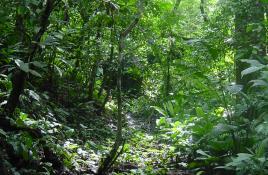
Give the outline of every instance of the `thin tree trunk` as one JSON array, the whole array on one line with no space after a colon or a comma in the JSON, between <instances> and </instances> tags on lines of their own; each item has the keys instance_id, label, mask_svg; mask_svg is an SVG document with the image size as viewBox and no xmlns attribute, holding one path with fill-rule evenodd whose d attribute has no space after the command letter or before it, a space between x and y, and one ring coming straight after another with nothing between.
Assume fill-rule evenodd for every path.
<instances>
[{"instance_id":1,"label":"thin tree trunk","mask_svg":"<svg viewBox=\"0 0 268 175\"><path fill-rule=\"evenodd\" d=\"M173 49L174 43L173 38L173 34L171 30L171 28L169 32L170 41L169 45L170 49L167 59L166 65L167 65L166 69L165 73L166 71L166 76L164 78L164 93L165 97L163 98L167 98L169 95L171 87L171 82L170 84L171 76L171 71L170 73L171 66L171 62L173 59ZM176 12L179 6L180 6L181 0L176 0L176 1L173 8L171 13L172 13L174 16Z\"/></svg>"},{"instance_id":2,"label":"thin tree trunk","mask_svg":"<svg viewBox=\"0 0 268 175\"><path fill-rule=\"evenodd\" d=\"M114 162L114 158L117 157L117 153L120 146L123 140L122 135L122 103L121 84L122 65L123 55L124 42L125 38L124 37L120 37L119 42L119 51L118 60L117 65L118 63L117 86L117 111L117 130L116 139L112 149L106 158L103 162L98 170L98 174L101 175L106 173L109 169L111 165L111 162Z\"/></svg>"},{"instance_id":3,"label":"thin tree trunk","mask_svg":"<svg viewBox=\"0 0 268 175\"><path fill-rule=\"evenodd\" d=\"M40 23L40 29L33 37L31 45L30 45L28 53L24 56L29 60L27 61L32 61L38 49L38 43L40 42L41 38L47 29L47 27L49 23L49 18L54 6L54 0L47 0L42 16L41 14ZM19 98L23 91L26 78L27 74L21 70L16 70L13 76L12 86L13 88L8 99L7 105L5 106L5 110L8 114L12 114L17 106L19 102Z\"/></svg>"},{"instance_id":4,"label":"thin tree trunk","mask_svg":"<svg viewBox=\"0 0 268 175\"><path fill-rule=\"evenodd\" d=\"M111 89L109 86L106 91L107 91L106 94L106 96L102 104L101 108L101 112L105 111L105 106L109 99L111 93Z\"/></svg>"},{"instance_id":5,"label":"thin tree trunk","mask_svg":"<svg viewBox=\"0 0 268 175\"><path fill-rule=\"evenodd\" d=\"M108 58L107 63L104 63L103 70L103 78L101 86L98 93L98 97L100 97L102 95L103 89L111 89L110 84L111 80L110 69L110 64L113 61L114 57L114 46L115 38L114 40L115 32L115 27L114 22L115 24L114 18L113 11L112 14L112 23L110 31L110 44L111 44L109 60Z\"/></svg>"},{"instance_id":6,"label":"thin tree trunk","mask_svg":"<svg viewBox=\"0 0 268 175\"><path fill-rule=\"evenodd\" d=\"M122 129L122 121L123 117L122 112L122 90L121 92L122 76L123 65L122 63L123 59L123 55L125 44L125 40L128 35L135 27L138 23L140 19L141 15L141 10L140 8L137 16L124 31L120 33L119 43L118 48L118 58L117 62L118 66L117 85L117 104L118 108L117 115L117 130L116 139L112 149L110 152L101 164L98 170L97 175L101 175L105 174L116 160L121 152L122 151L118 152L119 147L121 146L123 142Z\"/></svg>"},{"instance_id":7,"label":"thin tree trunk","mask_svg":"<svg viewBox=\"0 0 268 175\"><path fill-rule=\"evenodd\" d=\"M170 63L172 59L171 56L172 58L172 43L170 46L170 54L168 55L167 62L167 70L166 81L165 85L166 83L165 92L165 97L168 97L170 92L171 85L170 84L170 78L171 80L170 76L171 78L170 71L171 63Z\"/></svg>"},{"instance_id":8,"label":"thin tree trunk","mask_svg":"<svg viewBox=\"0 0 268 175\"><path fill-rule=\"evenodd\" d=\"M98 58L99 59L98 57L97 60L95 60L93 65L92 68L90 75L89 90L88 88L89 92L89 100L93 100L94 89L96 80L97 73L99 62Z\"/></svg>"},{"instance_id":9,"label":"thin tree trunk","mask_svg":"<svg viewBox=\"0 0 268 175\"><path fill-rule=\"evenodd\" d=\"M101 25L100 23L97 30L96 39L96 55L94 59L94 62L90 73L89 90L88 88L89 92L89 100L93 100L94 89L95 87L96 80L98 68L101 57L100 44L101 44L99 40L100 40L101 36ZM100 22L101 24L101 21Z\"/></svg>"},{"instance_id":10,"label":"thin tree trunk","mask_svg":"<svg viewBox=\"0 0 268 175\"><path fill-rule=\"evenodd\" d=\"M204 22L208 22L209 20L208 21L208 16L206 12L205 11L205 0L201 0L200 3L200 8L201 14L203 18Z\"/></svg>"}]
</instances>

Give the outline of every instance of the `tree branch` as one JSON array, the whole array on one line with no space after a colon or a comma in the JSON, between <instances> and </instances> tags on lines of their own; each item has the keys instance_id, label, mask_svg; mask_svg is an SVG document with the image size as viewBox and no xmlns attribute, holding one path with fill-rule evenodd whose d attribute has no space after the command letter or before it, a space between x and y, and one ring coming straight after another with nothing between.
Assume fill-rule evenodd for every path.
<instances>
[{"instance_id":1,"label":"tree branch","mask_svg":"<svg viewBox=\"0 0 268 175\"><path fill-rule=\"evenodd\" d=\"M204 21L207 22L209 21L208 17L205 11L205 1L203 0L201 0L200 5L200 10Z\"/></svg>"},{"instance_id":2,"label":"tree branch","mask_svg":"<svg viewBox=\"0 0 268 175\"><path fill-rule=\"evenodd\" d=\"M58 3L58 1L52 0L47 0L44 10L40 18L40 28L38 32L33 36L32 44L30 50L29 57L29 61L33 61L32 60L35 54L38 47L38 43L40 42L41 38L47 29L47 28L49 24L49 18L52 11L54 7L54 5Z\"/></svg>"},{"instance_id":3,"label":"tree branch","mask_svg":"<svg viewBox=\"0 0 268 175\"><path fill-rule=\"evenodd\" d=\"M143 11L143 0L140 0L138 9L138 13L136 14L136 18L132 21L126 29L120 33L120 35L121 39L127 37L127 36L134 28L138 23L142 15Z\"/></svg>"},{"instance_id":4,"label":"tree branch","mask_svg":"<svg viewBox=\"0 0 268 175\"><path fill-rule=\"evenodd\" d=\"M123 38L127 37L127 36L133 29L138 23L140 19L140 16L142 15L138 15L138 17L136 17L128 27L122 32L121 31L120 37Z\"/></svg>"}]
</instances>

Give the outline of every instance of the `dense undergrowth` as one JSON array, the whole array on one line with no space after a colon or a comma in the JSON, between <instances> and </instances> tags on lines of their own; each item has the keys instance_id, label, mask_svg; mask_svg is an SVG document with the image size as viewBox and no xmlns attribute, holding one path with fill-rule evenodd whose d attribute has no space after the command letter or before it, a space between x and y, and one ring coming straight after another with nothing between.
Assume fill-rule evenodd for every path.
<instances>
[{"instance_id":1,"label":"dense undergrowth","mask_svg":"<svg viewBox=\"0 0 268 175\"><path fill-rule=\"evenodd\" d=\"M232 171L226 172L222 169L235 169L240 173L251 172L257 174L265 174L267 159L265 158L267 141L265 129L267 124L264 110L260 118L252 123L247 119L230 120L228 115L242 115L242 107L248 105L249 101L246 97L242 104L236 105L238 114L227 114L223 107L212 105L216 108L194 107L192 105L188 110L186 106L187 102L183 100L184 96L180 95L174 100L169 101L160 107L154 106L149 107L145 106L135 107L143 98L135 100L134 104L126 106L125 117L124 141L120 156L111 169L114 174L186 174L209 174L226 173L231 174ZM1 140L5 140L9 144L16 155L23 157L20 161L15 157L9 157L10 155L5 149L5 144L2 144L1 158L5 167L14 174L59 174L58 165L54 161L50 162L44 159L44 142L53 152L53 159L59 159L63 164L64 169L60 171L66 174L95 174L103 156L108 153L115 138L115 132L116 128L114 119L113 104L109 104L105 112L99 113L96 102L85 103L83 98L75 100L70 96L62 101L54 98L53 94L44 93L26 89L26 93L22 97L21 109L17 109L12 121L15 125L25 128L39 128L44 138L36 139L26 131L15 131L7 132L1 129ZM6 88L10 88L10 83L3 74L1 82ZM230 95L234 92L237 96L236 87L228 87ZM266 102L262 101L260 106L261 112ZM233 157L233 152L242 151ZM141 117L149 114L151 118ZM254 104L254 97L250 102Z\"/></svg>"},{"instance_id":2,"label":"dense undergrowth","mask_svg":"<svg viewBox=\"0 0 268 175\"><path fill-rule=\"evenodd\" d=\"M0 0L0 175L103 175L107 174L124 175L268 175L268 76L267 31L268 27L267 14L268 0L94 0L90 1L84 0Z\"/></svg>"}]
</instances>

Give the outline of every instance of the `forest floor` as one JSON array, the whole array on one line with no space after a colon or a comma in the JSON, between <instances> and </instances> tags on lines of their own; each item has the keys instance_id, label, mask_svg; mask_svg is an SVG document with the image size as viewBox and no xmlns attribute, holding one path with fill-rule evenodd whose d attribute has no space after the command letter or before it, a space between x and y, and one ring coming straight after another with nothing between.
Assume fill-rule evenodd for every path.
<instances>
[{"instance_id":1,"label":"forest floor","mask_svg":"<svg viewBox=\"0 0 268 175\"><path fill-rule=\"evenodd\" d=\"M142 126L144 125L143 121L135 119L130 113L125 116L127 122L126 123L124 132L126 141L124 145L123 152L113 167L111 174L144 174L148 175L161 174L182 175L191 174L185 170L177 170L172 163L174 156L173 152L174 148L167 144L161 143L157 136L147 129L143 129ZM63 147L64 147L70 156L70 168L75 170L77 174L92 174L97 171L98 165L102 157L109 151L114 140L115 129L116 129L114 121L107 116L101 116L96 120L92 121L88 120L82 123L84 124L75 124L69 127L76 128L72 139L62 140Z\"/></svg>"},{"instance_id":2,"label":"forest floor","mask_svg":"<svg viewBox=\"0 0 268 175\"><path fill-rule=\"evenodd\" d=\"M61 158L66 168L65 173L72 175L88 175L96 173L100 162L111 149L115 139L116 127L115 117L111 111L106 112L101 115L97 115L94 108L89 106L83 108L79 108L75 105L71 107L64 107L56 104L52 104L51 109L47 109L47 113L43 110L35 110L35 114L29 115L25 113L21 112L15 122L19 125L31 128L39 128L42 132L44 138L48 147ZM180 161L180 163L176 162L174 152L175 148L164 142L160 138L158 134L149 129L150 123L134 117L129 113L125 115L124 133L125 143L122 148L123 152L115 163L111 170L111 174L118 175L129 174L136 175L163 175L167 174L176 175L189 175L190 173L182 167L186 162ZM2 135L6 137L8 144L12 146L14 151L26 160L40 160L39 167L17 167L14 171L24 174L40 174L40 171L50 173L55 168L50 164L43 161L43 150L42 145L38 146L39 140L34 139L24 132L5 132L0 129ZM18 164L16 163L13 165L8 165L11 169ZM8 155L2 157L9 161ZM41 117L33 117L36 115Z\"/></svg>"}]
</instances>

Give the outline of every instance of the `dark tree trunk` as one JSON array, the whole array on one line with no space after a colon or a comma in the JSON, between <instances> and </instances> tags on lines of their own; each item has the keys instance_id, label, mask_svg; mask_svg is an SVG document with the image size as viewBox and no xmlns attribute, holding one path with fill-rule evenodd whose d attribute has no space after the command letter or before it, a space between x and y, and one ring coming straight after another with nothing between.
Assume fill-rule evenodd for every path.
<instances>
[{"instance_id":1,"label":"dark tree trunk","mask_svg":"<svg viewBox=\"0 0 268 175\"><path fill-rule=\"evenodd\" d=\"M49 23L49 17L52 11L54 3L54 0L47 0L43 13L41 16L40 21L40 29L33 37L32 44L30 45L28 53L26 53L24 57L28 59L28 61L32 61L38 48L38 43L40 42L41 38L47 29L47 27ZM5 109L8 114L12 114L17 106L19 102L19 98L23 91L26 78L27 74L21 70L16 70L13 76L12 86L13 86L10 96L9 96L7 104Z\"/></svg>"},{"instance_id":2,"label":"dark tree trunk","mask_svg":"<svg viewBox=\"0 0 268 175\"><path fill-rule=\"evenodd\" d=\"M171 54L170 54L167 59L167 71L166 75L167 73L166 77L166 81L165 85L166 83L165 92L165 97L168 97L170 92L170 75L171 77L170 72L170 65L171 67L170 63L172 58L171 59Z\"/></svg>"},{"instance_id":3,"label":"dark tree trunk","mask_svg":"<svg viewBox=\"0 0 268 175\"><path fill-rule=\"evenodd\" d=\"M20 70L16 70L13 74L12 83L13 88L11 92L5 109L8 114L12 114L15 110L15 109L19 103L19 98L23 91L26 77L26 73Z\"/></svg>"},{"instance_id":4,"label":"dark tree trunk","mask_svg":"<svg viewBox=\"0 0 268 175\"><path fill-rule=\"evenodd\" d=\"M15 109L19 103L19 97L22 92L24 88L24 84L26 76L26 73L18 69L16 70L15 70L12 76L12 86L13 88L10 94L9 98L5 107L5 111L9 114L13 113L15 110ZM21 44L20 49L23 50L26 45L26 34L24 23L24 19L22 15L17 15L16 17L15 30L15 34L16 32L18 36L18 40ZM20 53L20 57L25 57L25 55L21 54Z\"/></svg>"}]
</instances>

